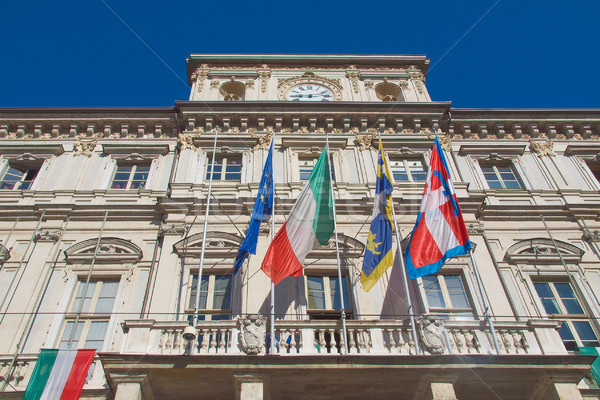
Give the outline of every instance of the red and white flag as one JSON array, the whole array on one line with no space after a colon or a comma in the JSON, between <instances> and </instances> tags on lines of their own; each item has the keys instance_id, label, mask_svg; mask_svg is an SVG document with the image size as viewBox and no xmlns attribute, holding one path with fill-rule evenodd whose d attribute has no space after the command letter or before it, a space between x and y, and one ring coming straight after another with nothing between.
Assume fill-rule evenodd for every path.
<instances>
[{"instance_id":1,"label":"red and white flag","mask_svg":"<svg viewBox=\"0 0 600 400\"><path fill-rule=\"evenodd\" d=\"M406 265L409 277L413 279L435 273L440 269L448 258L466 254L471 250L471 244L451 179L446 160L436 135L434 144L420 211L409 241L406 253Z\"/></svg>"}]
</instances>

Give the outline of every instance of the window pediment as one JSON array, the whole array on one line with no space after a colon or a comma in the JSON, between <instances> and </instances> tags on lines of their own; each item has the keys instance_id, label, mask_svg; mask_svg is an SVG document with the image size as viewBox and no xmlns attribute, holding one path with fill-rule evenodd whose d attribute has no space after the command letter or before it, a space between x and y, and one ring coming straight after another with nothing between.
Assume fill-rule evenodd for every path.
<instances>
[{"instance_id":1,"label":"window pediment","mask_svg":"<svg viewBox=\"0 0 600 400\"><path fill-rule=\"evenodd\" d=\"M461 144L459 151L459 155L470 155L477 158L491 157L491 160L500 159L498 160L506 159L524 154L527 145L520 143L504 143L494 144L492 153L490 150L490 143L486 144Z\"/></svg>"},{"instance_id":2,"label":"window pediment","mask_svg":"<svg viewBox=\"0 0 600 400\"><path fill-rule=\"evenodd\" d=\"M169 145L167 144L146 145L142 146L133 144L106 143L102 144L103 153L110 155L116 159L124 159L126 160L131 159L132 161L149 160L156 158L161 155L165 155L169 153Z\"/></svg>"},{"instance_id":3,"label":"window pediment","mask_svg":"<svg viewBox=\"0 0 600 400\"><path fill-rule=\"evenodd\" d=\"M0 264L2 264L9 260L11 256L10 255L10 251L4 246L0 244Z\"/></svg>"},{"instance_id":4,"label":"window pediment","mask_svg":"<svg viewBox=\"0 0 600 400\"><path fill-rule=\"evenodd\" d=\"M537 264L542 263L561 263L561 255L565 262L576 263L580 262L584 252L578 247L562 241L556 240L556 248L551 239L543 238L534 238L520 241L510 247L506 253L505 258L508 262ZM557 246L560 256L556 250Z\"/></svg>"},{"instance_id":5,"label":"window pediment","mask_svg":"<svg viewBox=\"0 0 600 400\"><path fill-rule=\"evenodd\" d=\"M205 257L235 257L243 240L241 236L234 234L223 232L207 232L206 238ZM202 241L203 233L201 232L190 236L174 244L174 251L181 257L185 257L200 258L202 250Z\"/></svg>"},{"instance_id":6,"label":"window pediment","mask_svg":"<svg viewBox=\"0 0 600 400\"><path fill-rule=\"evenodd\" d=\"M341 258L358 258L362 256L365 247L363 243L351 237L342 234L338 234L338 244ZM336 248L334 235L327 243L312 251L306 256L306 259L336 259Z\"/></svg>"},{"instance_id":7,"label":"window pediment","mask_svg":"<svg viewBox=\"0 0 600 400\"><path fill-rule=\"evenodd\" d=\"M137 263L143 256L142 251L137 245L127 240L111 237L101 239L95 263ZM91 263L94 257L98 239L94 238L77 243L64 251L68 262L73 263Z\"/></svg>"}]
</instances>

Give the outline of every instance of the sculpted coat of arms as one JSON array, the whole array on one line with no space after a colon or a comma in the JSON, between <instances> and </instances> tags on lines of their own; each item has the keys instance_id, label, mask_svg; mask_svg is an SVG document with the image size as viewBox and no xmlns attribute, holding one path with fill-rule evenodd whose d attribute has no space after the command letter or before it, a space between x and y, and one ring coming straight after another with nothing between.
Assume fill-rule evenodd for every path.
<instances>
[{"instance_id":1,"label":"sculpted coat of arms","mask_svg":"<svg viewBox=\"0 0 600 400\"><path fill-rule=\"evenodd\" d=\"M251 314L244 317L239 318L241 340L244 352L247 354L251 354L255 355L260 354L264 354L265 350L265 345L266 325L265 320L261 315L255 314Z\"/></svg>"}]
</instances>

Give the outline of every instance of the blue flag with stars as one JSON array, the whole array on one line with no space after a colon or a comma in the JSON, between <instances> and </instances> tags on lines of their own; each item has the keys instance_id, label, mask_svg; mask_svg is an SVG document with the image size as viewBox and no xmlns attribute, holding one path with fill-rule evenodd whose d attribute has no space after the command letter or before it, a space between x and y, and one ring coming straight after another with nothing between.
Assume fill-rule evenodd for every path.
<instances>
[{"instance_id":1,"label":"blue flag with stars","mask_svg":"<svg viewBox=\"0 0 600 400\"><path fill-rule=\"evenodd\" d=\"M257 240L261 223L270 220L273 206L273 193L274 195L272 168L273 141L270 148L262 173L259 189L248 229L246 233L246 237L241 245L234 264L234 275L239 270L249 253L256 254Z\"/></svg>"},{"instance_id":2,"label":"blue flag with stars","mask_svg":"<svg viewBox=\"0 0 600 400\"><path fill-rule=\"evenodd\" d=\"M392 202L391 195L393 188L390 178L389 168L383 150L380 139L379 147L377 171L376 190L373 213L373 219L371 223L368 235L361 275L361 282L364 290L368 292L375 284L384 273L393 263L392 240L392 233L391 222L393 218L392 211Z\"/></svg>"}]
</instances>

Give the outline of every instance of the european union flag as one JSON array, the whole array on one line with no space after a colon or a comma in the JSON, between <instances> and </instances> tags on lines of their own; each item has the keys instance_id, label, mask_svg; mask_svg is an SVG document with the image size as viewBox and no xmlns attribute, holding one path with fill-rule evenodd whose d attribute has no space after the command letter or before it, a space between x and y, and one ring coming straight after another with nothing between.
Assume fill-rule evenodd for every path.
<instances>
[{"instance_id":1,"label":"european union flag","mask_svg":"<svg viewBox=\"0 0 600 400\"><path fill-rule=\"evenodd\" d=\"M371 223L367 241L361 276L361 282L364 290L368 292L385 272L393 263L392 240L392 233L391 222L393 217L391 195L393 186L389 178L390 174L388 165L384 155L382 145L380 139L377 171L376 192L373 213L373 219Z\"/></svg>"},{"instance_id":2,"label":"european union flag","mask_svg":"<svg viewBox=\"0 0 600 400\"><path fill-rule=\"evenodd\" d=\"M234 275L238 271L249 253L256 254L256 249L259 230L261 223L270 219L272 214L274 189L273 187L272 164L273 142L271 142L270 149L265 163L255 204L250 223L244 240L241 245L234 264Z\"/></svg>"}]
</instances>

